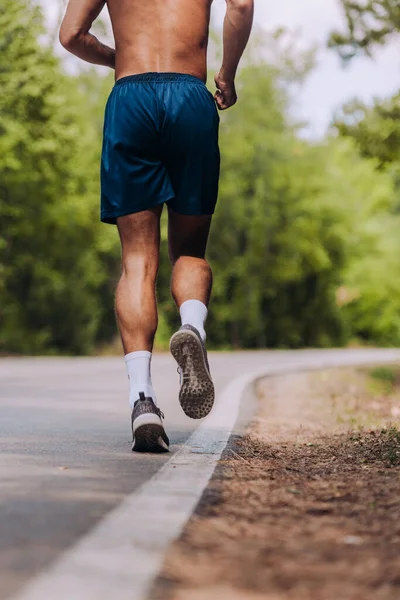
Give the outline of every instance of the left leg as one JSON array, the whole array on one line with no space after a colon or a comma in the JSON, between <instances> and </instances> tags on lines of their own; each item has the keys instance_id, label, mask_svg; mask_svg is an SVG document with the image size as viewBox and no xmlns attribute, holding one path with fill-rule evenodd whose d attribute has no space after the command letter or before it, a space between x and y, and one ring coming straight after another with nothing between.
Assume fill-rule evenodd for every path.
<instances>
[{"instance_id":1,"label":"left leg","mask_svg":"<svg viewBox=\"0 0 400 600\"><path fill-rule=\"evenodd\" d=\"M116 292L116 314L125 353L125 358L130 384L130 404L132 411L133 450L167 451L169 442L162 424L162 413L157 407L151 379L151 355L158 321L155 288L159 262L160 226L161 206L118 218L117 222L122 248L122 274Z\"/></svg>"},{"instance_id":2,"label":"left leg","mask_svg":"<svg viewBox=\"0 0 400 600\"><path fill-rule=\"evenodd\" d=\"M162 207L152 209L132 214L119 218L117 222L122 248L122 274L116 292L116 313L125 354L140 351L152 352L158 321L155 288L159 262L160 228L160 219Z\"/></svg>"}]
</instances>

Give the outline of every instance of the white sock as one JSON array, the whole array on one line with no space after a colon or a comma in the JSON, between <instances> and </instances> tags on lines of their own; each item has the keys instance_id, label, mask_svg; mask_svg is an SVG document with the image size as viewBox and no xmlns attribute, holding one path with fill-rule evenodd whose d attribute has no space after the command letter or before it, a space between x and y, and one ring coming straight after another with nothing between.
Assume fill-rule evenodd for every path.
<instances>
[{"instance_id":1,"label":"white sock","mask_svg":"<svg viewBox=\"0 0 400 600\"><path fill-rule=\"evenodd\" d=\"M196 328L199 332L204 342L206 339L206 333L204 327L205 322L208 314L208 310L205 304L198 300L192 299L194 300L188 300L183 303L180 308L180 312L182 323L182 325L189 324Z\"/></svg>"},{"instance_id":2,"label":"white sock","mask_svg":"<svg viewBox=\"0 0 400 600\"><path fill-rule=\"evenodd\" d=\"M125 358L126 367L130 386L129 403L132 409L136 400L139 399L139 393L143 392L146 397L151 397L156 405L157 403L151 379L151 360L152 354L147 351L138 351L127 354Z\"/></svg>"}]
</instances>

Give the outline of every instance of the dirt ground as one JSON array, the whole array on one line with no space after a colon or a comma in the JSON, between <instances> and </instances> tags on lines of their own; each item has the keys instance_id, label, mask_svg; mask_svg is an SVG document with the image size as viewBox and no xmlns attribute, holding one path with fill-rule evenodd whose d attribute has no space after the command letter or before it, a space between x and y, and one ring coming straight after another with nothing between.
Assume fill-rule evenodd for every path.
<instances>
[{"instance_id":1,"label":"dirt ground","mask_svg":"<svg viewBox=\"0 0 400 600\"><path fill-rule=\"evenodd\" d=\"M394 369L381 369L371 372L345 369L270 378L258 383L259 413L247 436L236 441L225 454L196 512L181 537L172 547L151 596L155 600L259 600L400 600L400 434L397 428L400 418L400 381Z\"/></svg>"}]
</instances>

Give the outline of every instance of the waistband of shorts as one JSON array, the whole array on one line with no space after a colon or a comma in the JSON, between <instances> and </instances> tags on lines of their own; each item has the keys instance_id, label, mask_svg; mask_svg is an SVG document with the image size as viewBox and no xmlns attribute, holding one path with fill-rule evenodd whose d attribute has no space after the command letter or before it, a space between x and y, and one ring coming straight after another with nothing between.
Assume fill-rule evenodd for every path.
<instances>
[{"instance_id":1,"label":"waistband of shorts","mask_svg":"<svg viewBox=\"0 0 400 600\"><path fill-rule=\"evenodd\" d=\"M205 86L205 83L197 77L189 74L168 72L147 72L149 73L144 73L126 76L119 79L115 82L115 86L119 86L128 83L159 83L182 82L192 83Z\"/></svg>"}]
</instances>

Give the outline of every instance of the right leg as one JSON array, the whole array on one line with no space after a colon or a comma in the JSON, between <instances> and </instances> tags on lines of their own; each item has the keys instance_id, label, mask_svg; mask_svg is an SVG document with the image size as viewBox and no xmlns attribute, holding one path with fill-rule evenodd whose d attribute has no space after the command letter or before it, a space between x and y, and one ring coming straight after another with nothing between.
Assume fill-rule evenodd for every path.
<instances>
[{"instance_id":1,"label":"right leg","mask_svg":"<svg viewBox=\"0 0 400 600\"><path fill-rule=\"evenodd\" d=\"M180 403L185 413L192 418L203 418L210 412L214 401L214 390L204 344L205 338L204 326L212 285L212 272L205 255L211 222L217 201L220 160L218 141L219 116L212 96L201 82L189 80L184 82L176 91L171 104L171 119L165 124L168 134L167 168L175 195L169 202L169 246L173 269L171 291L181 314L182 326L170 340L171 351L179 366L181 375Z\"/></svg>"},{"instance_id":2,"label":"right leg","mask_svg":"<svg viewBox=\"0 0 400 600\"><path fill-rule=\"evenodd\" d=\"M210 411L214 402L214 389L204 343L205 339L204 325L207 315L207 309L210 298L212 285L212 272L205 255L212 217L210 215L198 216L181 215L169 209L169 253L173 267L171 291L182 318L182 328L171 337L170 349L179 366L181 377L180 403L186 415L192 418L204 418Z\"/></svg>"}]
</instances>

